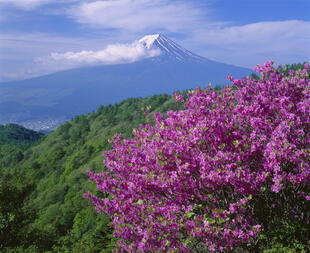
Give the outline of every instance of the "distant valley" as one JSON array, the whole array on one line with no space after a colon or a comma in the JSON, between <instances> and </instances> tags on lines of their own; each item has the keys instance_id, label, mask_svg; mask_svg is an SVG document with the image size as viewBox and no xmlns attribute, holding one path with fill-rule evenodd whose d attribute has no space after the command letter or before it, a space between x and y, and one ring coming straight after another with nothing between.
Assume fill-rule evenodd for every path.
<instances>
[{"instance_id":1,"label":"distant valley","mask_svg":"<svg viewBox=\"0 0 310 253\"><path fill-rule=\"evenodd\" d=\"M73 69L25 80L0 83L0 124L11 123L17 123L35 130L49 130L54 129L62 123L80 114L92 112L102 105L114 104L130 97L144 97L155 94L167 93L171 95L174 91L206 86L210 82L213 86L227 84L226 76L231 75L237 77L242 77L250 74L251 70L213 61L195 54L185 49L163 35L156 34L146 36L138 41L148 50L159 49L161 53L156 56L131 63L124 64L95 66Z\"/></svg>"}]
</instances>

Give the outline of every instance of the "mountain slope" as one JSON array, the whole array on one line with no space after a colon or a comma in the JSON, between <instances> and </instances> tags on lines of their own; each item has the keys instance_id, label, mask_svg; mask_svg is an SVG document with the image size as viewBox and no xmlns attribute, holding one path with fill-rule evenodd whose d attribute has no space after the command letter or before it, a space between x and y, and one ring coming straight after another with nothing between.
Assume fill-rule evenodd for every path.
<instances>
[{"instance_id":1,"label":"mountain slope","mask_svg":"<svg viewBox=\"0 0 310 253\"><path fill-rule=\"evenodd\" d=\"M98 106L116 103L130 97L142 97L162 93L171 93L177 90L181 90L203 86L210 82L214 85L222 85L227 83L226 76L231 75L238 77L248 75L251 71L247 69L212 61L188 51L162 35L147 35L139 41L147 50L157 49L161 52L159 56L149 58L128 64L97 66L69 70L31 79L6 83L0 83L0 123L15 122L37 130L48 129L57 126L62 122L82 113L87 113L95 110Z\"/></svg>"},{"instance_id":2,"label":"mountain slope","mask_svg":"<svg viewBox=\"0 0 310 253\"><path fill-rule=\"evenodd\" d=\"M89 202L81 197L88 190L95 192L94 185L87 182L87 177L85 173L87 170L100 171L104 169L102 161L102 151L110 148L109 140L115 133L123 133L125 137L130 136L133 128L146 121L151 122L153 112L164 112L168 110L175 110L182 109L181 105L165 94L150 97L137 99L127 99L119 104L100 107L96 112L85 115L80 115L73 120L64 124L46 137L39 143L23 152L19 161L9 166L7 172L14 176L10 182L14 183L22 178L31 178L37 188L31 194L28 205L37 210L37 218L28 229L19 233L24 233L24 240L28 245L18 244L12 249L1 251L5 253L20 252L30 253L41 252L113 252L115 242L109 220L105 215L97 215ZM307 224L290 223L285 217L282 224L275 224L275 230L266 231L259 237L260 252L289 252L301 252L309 248L304 231L309 231ZM29 235L30 231L39 231L35 241L29 241ZM253 247L246 250L237 249L233 252L254 252ZM303 240L299 241L294 237L297 233L302 235ZM7 185L1 184L1 162L0 164L0 186L5 189ZM149 110L151 114L143 114L144 110ZM6 154L5 159L9 158L10 154Z\"/></svg>"},{"instance_id":3,"label":"mountain slope","mask_svg":"<svg viewBox=\"0 0 310 253\"><path fill-rule=\"evenodd\" d=\"M43 137L43 134L34 131L23 127L16 124L9 124L5 125L0 125L0 143L10 143L15 142L13 143L24 142L34 142L38 140Z\"/></svg>"},{"instance_id":4,"label":"mountain slope","mask_svg":"<svg viewBox=\"0 0 310 253\"><path fill-rule=\"evenodd\" d=\"M5 174L7 179L11 173L10 167L14 166L20 162L24 157L23 152L43 138L44 134L36 132L15 124L9 124L5 125L0 125L0 181Z\"/></svg>"},{"instance_id":5,"label":"mountain slope","mask_svg":"<svg viewBox=\"0 0 310 253\"><path fill-rule=\"evenodd\" d=\"M128 99L117 105L100 107L96 112L76 117L73 121L65 123L54 132L48 135L43 141L24 152L22 160L10 169L10 173L18 178L31 178L36 184L36 190L31 194L30 205L38 210L37 218L31 227L38 229L45 237L37 247L46 250L51 241L54 246L55 252L99 252L104 249L106 253L113 246L114 240L111 234L111 230L108 225L110 221L103 215L98 216L88 201L82 198L84 192L94 188L93 184L87 182L86 170L100 170L104 169L102 162L102 150L110 149L109 139L117 133L123 133L126 137L130 136L133 128L148 120L152 120L151 116L142 112L150 107L150 113L167 111L169 109L181 109L180 105L167 95L158 95L142 99ZM1 180L1 169L0 171L0 182Z\"/></svg>"}]
</instances>

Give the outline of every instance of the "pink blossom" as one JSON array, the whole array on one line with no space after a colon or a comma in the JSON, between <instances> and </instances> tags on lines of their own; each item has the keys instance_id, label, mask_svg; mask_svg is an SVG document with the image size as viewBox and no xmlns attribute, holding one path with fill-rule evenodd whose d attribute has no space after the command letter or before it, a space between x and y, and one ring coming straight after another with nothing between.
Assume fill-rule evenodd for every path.
<instances>
[{"instance_id":1,"label":"pink blossom","mask_svg":"<svg viewBox=\"0 0 310 253\"><path fill-rule=\"evenodd\" d=\"M185 110L168 112L166 117L155 114L155 126L145 125L134 130L132 139L122 139L119 135L111 140L113 149L104 153L106 166L108 171L100 173L89 173L90 180L96 182L98 190L110 195L103 199L87 194L99 212L104 212L111 216L120 249L130 252L186 252L190 250L186 244L186 239L192 237L205 243L210 251L228 251L239 245L252 242L263 228L253 219L253 199L268 190L278 194L289 185L295 189L303 185L306 190L310 183L309 151L310 93L309 66L305 66L299 73L291 71L288 76L272 66L272 61L256 67L261 79L250 78L238 79L229 78L234 84L225 88L219 93L210 88L204 89L197 89L189 93L188 98L185 102ZM183 100L182 95L175 95L177 100ZM308 194L305 199L310 200Z\"/></svg>"}]
</instances>

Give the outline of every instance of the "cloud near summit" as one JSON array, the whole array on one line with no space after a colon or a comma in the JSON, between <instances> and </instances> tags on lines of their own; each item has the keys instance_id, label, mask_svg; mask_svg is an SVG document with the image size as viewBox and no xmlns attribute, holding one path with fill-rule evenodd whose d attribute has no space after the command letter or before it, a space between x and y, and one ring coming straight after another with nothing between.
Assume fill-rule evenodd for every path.
<instances>
[{"instance_id":1,"label":"cloud near summit","mask_svg":"<svg viewBox=\"0 0 310 253\"><path fill-rule=\"evenodd\" d=\"M149 50L140 43L136 41L130 44L114 44L108 45L105 49L97 51L85 51L85 50L78 52L52 53L47 57L37 58L37 62L55 70L60 70L92 65L107 65L125 63L129 63L137 61L142 59L156 56L160 54L160 49L153 49Z\"/></svg>"}]
</instances>

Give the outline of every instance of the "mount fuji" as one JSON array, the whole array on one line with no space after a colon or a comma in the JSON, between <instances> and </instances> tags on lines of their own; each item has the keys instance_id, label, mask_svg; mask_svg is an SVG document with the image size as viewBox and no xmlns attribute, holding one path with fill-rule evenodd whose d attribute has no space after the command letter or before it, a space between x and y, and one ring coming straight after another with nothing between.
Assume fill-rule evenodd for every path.
<instances>
[{"instance_id":1,"label":"mount fuji","mask_svg":"<svg viewBox=\"0 0 310 253\"><path fill-rule=\"evenodd\" d=\"M131 97L141 97L163 93L170 94L174 92L197 87L204 87L210 82L214 85L227 85L226 77L230 75L239 78L250 74L251 70L210 60L189 51L163 35L148 35L137 41L147 50L156 50L160 53L155 56L129 63L92 66L72 69L30 79L0 83L0 124L9 123L17 123L36 130L46 130L55 128L63 122L77 115L94 111L98 106L112 104Z\"/></svg>"},{"instance_id":2,"label":"mount fuji","mask_svg":"<svg viewBox=\"0 0 310 253\"><path fill-rule=\"evenodd\" d=\"M141 39L139 41L145 48L149 50L154 49L159 49L160 51L160 57L153 58L153 60L172 60L182 62L199 62L201 63L207 60L206 58L202 57L191 52L177 44L173 41L160 34L157 34L153 35L149 35L145 36Z\"/></svg>"}]
</instances>

